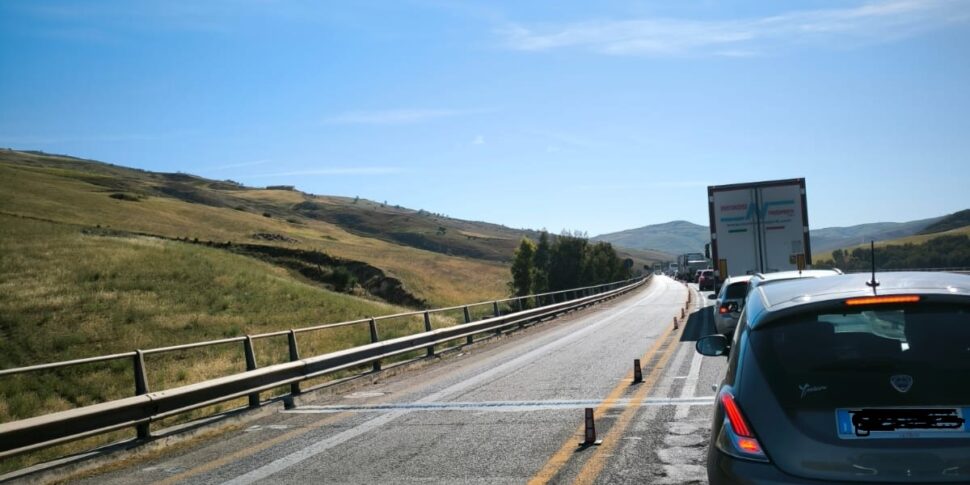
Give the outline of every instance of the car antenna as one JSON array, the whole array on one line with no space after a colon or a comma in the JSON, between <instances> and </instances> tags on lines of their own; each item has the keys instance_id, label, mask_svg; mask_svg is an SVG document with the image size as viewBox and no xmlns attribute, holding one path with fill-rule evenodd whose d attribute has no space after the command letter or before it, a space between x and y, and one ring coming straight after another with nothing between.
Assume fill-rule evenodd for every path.
<instances>
[{"instance_id":1,"label":"car antenna","mask_svg":"<svg viewBox=\"0 0 970 485\"><path fill-rule=\"evenodd\" d=\"M876 279L876 269L874 253L874 240L871 240L870 256L871 264L871 271L872 277L870 281L865 284L873 288L873 292L875 293L877 288L880 284Z\"/></svg>"}]
</instances>

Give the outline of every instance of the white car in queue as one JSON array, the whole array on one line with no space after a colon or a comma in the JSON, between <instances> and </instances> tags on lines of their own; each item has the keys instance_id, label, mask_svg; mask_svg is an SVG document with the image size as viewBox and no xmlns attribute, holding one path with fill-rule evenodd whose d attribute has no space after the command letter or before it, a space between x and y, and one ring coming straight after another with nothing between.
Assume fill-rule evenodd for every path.
<instances>
[{"instance_id":1,"label":"white car in queue","mask_svg":"<svg viewBox=\"0 0 970 485\"><path fill-rule=\"evenodd\" d=\"M748 275L728 277L721 285L720 290L717 294L711 294L708 298L716 300L712 307L713 319L716 333L727 335L733 332L737 325L744 302L748 292L748 283L752 276Z\"/></svg>"},{"instance_id":2,"label":"white car in queue","mask_svg":"<svg viewBox=\"0 0 970 485\"><path fill-rule=\"evenodd\" d=\"M722 285L721 289L717 296L712 295L708 297L716 300L713 307L714 319L716 333L727 335L733 334L743 309L745 300L750 290L763 285L780 281L784 281L797 279L814 278L842 275L842 271L835 269L822 269L818 270L786 271L729 277Z\"/></svg>"}]
</instances>

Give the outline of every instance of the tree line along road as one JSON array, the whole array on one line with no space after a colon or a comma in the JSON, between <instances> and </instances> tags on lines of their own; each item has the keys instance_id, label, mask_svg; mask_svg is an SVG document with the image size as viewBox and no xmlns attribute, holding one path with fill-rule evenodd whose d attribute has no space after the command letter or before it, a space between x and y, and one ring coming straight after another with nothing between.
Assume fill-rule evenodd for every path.
<instances>
[{"instance_id":1,"label":"tree line along road","mask_svg":"<svg viewBox=\"0 0 970 485\"><path fill-rule=\"evenodd\" d=\"M466 348L429 366L372 376L343 391L305 394L294 409L275 408L235 429L143 457L129 457L121 463L70 480L90 484L179 483L249 484L254 483L402 484L423 483L511 484L570 483L707 483L704 465L713 401L711 387L723 375L725 360L701 357L692 350L695 339L713 330L704 295L666 277L654 277L648 285L620 298L540 324L495 341ZM599 446L582 447L584 408L593 408ZM686 303L689 293L693 294L686 320L675 330L672 324ZM633 383L633 359L642 361L643 383Z\"/></svg>"}]
</instances>

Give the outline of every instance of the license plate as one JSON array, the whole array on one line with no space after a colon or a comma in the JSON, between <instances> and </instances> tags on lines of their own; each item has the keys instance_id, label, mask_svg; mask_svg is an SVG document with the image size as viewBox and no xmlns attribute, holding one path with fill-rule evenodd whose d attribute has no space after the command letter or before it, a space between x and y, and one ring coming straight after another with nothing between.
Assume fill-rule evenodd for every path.
<instances>
[{"instance_id":1,"label":"license plate","mask_svg":"<svg viewBox=\"0 0 970 485\"><path fill-rule=\"evenodd\" d=\"M837 433L840 439L873 439L956 438L970 439L970 423L966 422L970 414L970 407L936 407L904 408L895 407L891 408L842 408L836 410Z\"/></svg>"}]
</instances>

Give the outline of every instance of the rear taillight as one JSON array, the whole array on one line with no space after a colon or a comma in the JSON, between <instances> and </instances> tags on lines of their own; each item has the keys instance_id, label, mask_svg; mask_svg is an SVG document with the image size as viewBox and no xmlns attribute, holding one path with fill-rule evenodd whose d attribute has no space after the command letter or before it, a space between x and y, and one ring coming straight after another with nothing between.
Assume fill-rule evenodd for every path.
<instances>
[{"instance_id":1,"label":"rear taillight","mask_svg":"<svg viewBox=\"0 0 970 485\"><path fill-rule=\"evenodd\" d=\"M720 306L718 310L719 314L725 314L737 311L737 304L733 302L728 302L730 303L725 303Z\"/></svg>"},{"instance_id":2,"label":"rear taillight","mask_svg":"<svg viewBox=\"0 0 970 485\"><path fill-rule=\"evenodd\" d=\"M761 445L754 435L752 429L745 419L732 393L727 390L722 390L718 397L725 414L725 420L716 444L720 450L734 457L751 460L767 462L768 460Z\"/></svg>"}]
</instances>

